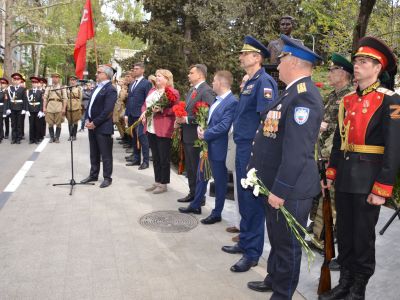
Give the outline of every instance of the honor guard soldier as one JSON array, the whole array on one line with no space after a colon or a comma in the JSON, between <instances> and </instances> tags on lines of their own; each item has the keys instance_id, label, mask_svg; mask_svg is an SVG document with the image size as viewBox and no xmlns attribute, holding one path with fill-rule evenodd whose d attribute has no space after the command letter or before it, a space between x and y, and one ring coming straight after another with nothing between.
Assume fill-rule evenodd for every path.
<instances>
[{"instance_id":1,"label":"honor guard soldier","mask_svg":"<svg viewBox=\"0 0 400 300\"><path fill-rule=\"evenodd\" d=\"M0 143L1 143L4 137L3 120L6 121L6 107L8 99L8 97L7 86L9 82L6 78L2 77L1 79L0 77ZM8 131L7 134L8 136Z\"/></svg>"},{"instance_id":2,"label":"honor guard soldier","mask_svg":"<svg viewBox=\"0 0 400 300\"><path fill-rule=\"evenodd\" d=\"M43 138L42 131L42 124L41 120L44 116L44 113L42 112L43 106L43 92L40 88L40 83L38 77L32 76L30 79L32 84L32 88L27 91L28 107L27 114L29 117L29 143L32 144L34 143L39 144Z\"/></svg>"},{"instance_id":3,"label":"honor guard soldier","mask_svg":"<svg viewBox=\"0 0 400 300\"><path fill-rule=\"evenodd\" d=\"M353 58L354 72L354 77L358 84L357 90L345 96L340 102L338 118L338 126L335 133L329 165L327 171L328 189L334 180L337 220L338 262L341 266L339 284L329 292L321 295L319 299L365 299L365 292L368 281L375 271L375 229L378 219L381 205L391 196L400 164L400 96L392 91L382 87L378 78L385 71L394 76L397 71L397 65L396 58L387 45L378 39L371 37L365 37L360 40L358 49Z\"/></svg>"},{"instance_id":4,"label":"honor guard soldier","mask_svg":"<svg viewBox=\"0 0 400 300\"><path fill-rule=\"evenodd\" d=\"M248 282L248 288L258 291L272 291L271 299L291 299L298 283L300 272L301 256L302 252L301 247L295 236L288 228L285 218L278 209L282 205L291 213L302 226L306 226L313 199L320 191L318 166L314 156L316 144L323 115L323 100L311 77L313 65L322 58L297 41L282 34L281 38L285 44L281 53L278 67L279 77L287 86L283 93L269 110L265 112L259 125L254 141L248 169L255 168L258 176L270 192L269 198L259 197L262 201L266 202L266 220L268 235L271 246L267 266L268 276L262 281Z\"/></svg>"},{"instance_id":5,"label":"honor guard soldier","mask_svg":"<svg viewBox=\"0 0 400 300\"><path fill-rule=\"evenodd\" d=\"M41 128L41 132L42 138L43 140L46 135L46 122L44 116L41 119L40 117ZM39 78L40 84L39 90L41 90L43 94L44 94L47 84L47 79L42 77Z\"/></svg>"},{"instance_id":6,"label":"honor guard soldier","mask_svg":"<svg viewBox=\"0 0 400 300\"><path fill-rule=\"evenodd\" d=\"M12 139L11 144L20 144L23 134L22 128L23 124L23 120L27 109L26 89L20 85L23 83L23 77L20 73L15 73L11 75L13 85L8 87L8 98L6 114L11 116L12 135Z\"/></svg>"},{"instance_id":7,"label":"honor guard soldier","mask_svg":"<svg viewBox=\"0 0 400 300\"><path fill-rule=\"evenodd\" d=\"M69 129L70 136L68 140L73 139L71 140L76 140L76 136L78 127L78 123L81 118L81 114L82 114L81 110L82 102L83 92L81 87L77 85L78 78L75 76L69 76L69 84L71 87L67 89L67 93L68 99L67 104L66 117L68 121Z\"/></svg>"},{"instance_id":8,"label":"honor guard soldier","mask_svg":"<svg viewBox=\"0 0 400 300\"><path fill-rule=\"evenodd\" d=\"M277 84L271 76L267 74L262 66L263 60L271 55L265 46L260 42L251 36L246 36L244 40L244 45L241 51L239 58L241 66L249 76L249 80L245 84L239 100L233 122L233 136L236 147L235 167L236 169L236 182L240 215L241 215L239 242L233 246L225 246L221 249L228 253L239 253L243 254L242 258L234 265L230 268L232 272L244 272L249 270L253 266L257 265L259 259L263 252L265 224L264 200L260 197L255 197L251 191L243 189L241 185L241 179L246 177L246 170L251 154L252 143L261 119L260 114L272 105L278 94Z\"/></svg>"},{"instance_id":9,"label":"honor guard soldier","mask_svg":"<svg viewBox=\"0 0 400 300\"><path fill-rule=\"evenodd\" d=\"M61 75L57 73L53 73L51 76L52 80L52 85L46 88L43 99L43 111L45 114L45 120L49 127L50 143L59 143L59 139L61 131L61 125L63 121L65 114L67 103L67 96L66 89L61 85L60 80ZM56 126L56 132L54 132L54 126Z\"/></svg>"},{"instance_id":10,"label":"honor guard soldier","mask_svg":"<svg viewBox=\"0 0 400 300\"><path fill-rule=\"evenodd\" d=\"M319 140L319 152L318 154L321 159L329 159L330 153L332 148L333 138L337 123L337 119L340 100L347 94L353 91L352 79L353 69L352 63L344 57L336 53L332 53L328 76L328 84L334 88L328 95L326 99L324 116L321 124ZM313 222L309 226L319 240L323 230L322 205L322 198L316 197L310 214L310 218ZM333 215L335 218L335 212L334 205L332 205ZM310 246L315 246L311 242ZM332 194L332 199L334 199Z\"/></svg>"}]
</instances>

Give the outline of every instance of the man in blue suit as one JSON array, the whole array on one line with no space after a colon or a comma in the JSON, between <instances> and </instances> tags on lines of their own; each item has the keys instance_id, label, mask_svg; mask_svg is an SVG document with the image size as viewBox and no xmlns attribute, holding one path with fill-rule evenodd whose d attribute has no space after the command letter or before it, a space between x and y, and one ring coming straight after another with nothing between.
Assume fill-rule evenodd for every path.
<instances>
[{"instance_id":1,"label":"man in blue suit","mask_svg":"<svg viewBox=\"0 0 400 300\"><path fill-rule=\"evenodd\" d=\"M134 78L133 82L128 87L128 98L126 104L125 116L127 117L129 126L136 122L141 115L142 106L152 86L148 80L144 78L145 67L142 61L134 64L132 71L132 74ZM129 166L139 165L139 170L145 169L149 167L149 145L147 137L144 133L144 126L140 123L133 132L132 142L133 144L133 156L126 165ZM143 155L143 160L141 163L141 151Z\"/></svg>"},{"instance_id":2,"label":"man in blue suit","mask_svg":"<svg viewBox=\"0 0 400 300\"><path fill-rule=\"evenodd\" d=\"M209 111L208 122L208 127L205 131L199 127L197 130L199 138L205 140L208 144L209 158L216 189L215 206L210 216L200 221L204 224L213 224L221 221L221 215L224 205L227 188L227 181L228 177L226 165L226 161L228 141L228 133L231 127L238 102L236 97L232 93L230 89L233 81L233 75L228 71L220 71L215 74L213 84L213 89L217 96ZM201 214L201 204L206 192L208 181L204 181L197 176L195 195L194 199L187 208L182 207L178 210L183 213L188 213Z\"/></svg>"},{"instance_id":3,"label":"man in blue suit","mask_svg":"<svg viewBox=\"0 0 400 300\"><path fill-rule=\"evenodd\" d=\"M112 178L111 178L113 166L112 148L113 144L112 135L114 131L112 118L112 114L117 97L117 91L111 82L114 72L112 68L106 65L98 66L96 77L98 85L91 95L91 99L85 114L86 126L89 130L88 131L90 147L90 157L91 167L89 176L80 183L85 183L97 181L100 169L100 157L103 162L103 173L104 181L101 183L100 188L108 187L112 182Z\"/></svg>"}]
</instances>

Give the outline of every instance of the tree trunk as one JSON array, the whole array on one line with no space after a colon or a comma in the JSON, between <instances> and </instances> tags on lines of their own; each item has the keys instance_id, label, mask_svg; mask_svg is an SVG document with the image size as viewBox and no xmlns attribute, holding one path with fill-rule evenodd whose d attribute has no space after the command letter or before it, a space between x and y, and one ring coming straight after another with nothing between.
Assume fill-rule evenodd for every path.
<instances>
[{"instance_id":1,"label":"tree trunk","mask_svg":"<svg viewBox=\"0 0 400 300\"><path fill-rule=\"evenodd\" d=\"M185 41L187 44L191 42L192 37L192 22L191 17L187 16L185 19L184 30L184 37ZM186 64L188 64L190 55L191 53L191 48L186 45L185 45L183 50Z\"/></svg>"},{"instance_id":2,"label":"tree trunk","mask_svg":"<svg viewBox=\"0 0 400 300\"><path fill-rule=\"evenodd\" d=\"M36 59L34 67L34 75L37 76L38 76L40 71L41 55L41 51L43 46L42 45L38 45L34 47L37 49L36 54ZM43 42L43 37L44 36L40 35L40 39L39 42Z\"/></svg>"},{"instance_id":3,"label":"tree trunk","mask_svg":"<svg viewBox=\"0 0 400 300\"><path fill-rule=\"evenodd\" d=\"M12 25L12 12L11 14L12 8L13 0L6 0L5 5L5 19L4 17L5 25L5 29L4 58L4 76L8 76L9 77L13 72L12 57L13 43L11 40L12 36L11 36L13 28Z\"/></svg>"},{"instance_id":4,"label":"tree trunk","mask_svg":"<svg viewBox=\"0 0 400 300\"><path fill-rule=\"evenodd\" d=\"M376 2L376 0L361 0L360 5L360 9L359 14L356 25L353 32L353 40L352 51L354 52L356 51L358 47L358 43L360 39L361 38L365 36L366 31L371 13Z\"/></svg>"}]
</instances>

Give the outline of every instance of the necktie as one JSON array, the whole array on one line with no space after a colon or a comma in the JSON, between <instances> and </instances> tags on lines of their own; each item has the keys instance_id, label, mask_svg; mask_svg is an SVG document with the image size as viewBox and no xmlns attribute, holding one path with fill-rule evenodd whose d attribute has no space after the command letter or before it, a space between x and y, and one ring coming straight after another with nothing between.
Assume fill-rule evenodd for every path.
<instances>
[{"instance_id":1,"label":"necktie","mask_svg":"<svg viewBox=\"0 0 400 300\"><path fill-rule=\"evenodd\" d=\"M135 80L132 86L131 91L131 92L135 89L137 82L137 80Z\"/></svg>"}]
</instances>

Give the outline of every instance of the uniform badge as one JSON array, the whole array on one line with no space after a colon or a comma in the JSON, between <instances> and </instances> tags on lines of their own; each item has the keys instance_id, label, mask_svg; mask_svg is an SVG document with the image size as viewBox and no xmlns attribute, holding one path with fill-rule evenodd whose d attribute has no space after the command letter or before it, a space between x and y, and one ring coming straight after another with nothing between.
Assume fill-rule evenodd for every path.
<instances>
[{"instance_id":1,"label":"uniform badge","mask_svg":"<svg viewBox=\"0 0 400 300\"><path fill-rule=\"evenodd\" d=\"M294 115L294 119L297 124L302 125L306 123L308 119L310 110L308 109L310 108L302 107L296 107L295 110Z\"/></svg>"},{"instance_id":2,"label":"uniform badge","mask_svg":"<svg viewBox=\"0 0 400 300\"><path fill-rule=\"evenodd\" d=\"M389 107L391 111L390 116L391 119L400 119L400 105L390 105L390 107Z\"/></svg>"},{"instance_id":3,"label":"uniform badge","mask_svg":"<svg viewBox=\"0 0 400 300\"><path fill-rule=\"evenodd\" d=\"M264 122L263 131L263 135L266 137L275 139L277 136L277 134L279 126L279 121L281 118L281 112L279 111L269 111Z\"/></svg>"},{"instance_id":4,"label":"uniform badge","mask_svg":"<svg viewBox=\"0 0 400 300\"><path fill-rule=\"evenodd\" d=\"M254 84L252 84L247 86L246 86L242 93L244 95L250 95L254 86Z\"/></svg>"},{"instance_id":5,"label":"uniform badge","mask_svg":"<svg viewBox=\"0 0 400 300\"><path fill-rule=\"evenodd\" d=\"M281 109L282 105L283 104L280 104L275 108L279 111Z\"/></svg>"},{"instance_id":6,"label":"uniform badge","mask_svg":"<svg viewBox=\"0 0 400 300\"><path fill-rule=\"evenodd\" d=\"M297 86L297 91L299 94L307 91L306 85L303 81L301 84L300 82Z\"/></svg>"},{"instance_id":7,"label":"uniform badge","mask_svg":"<svg viewBox=\"0 0 400 300\"><path fill-rule=\"evenodd\" d=\"M264 98L268 99L272 99L272 89L270 88L264 88Z\"/></svg>"}]
</instances>

